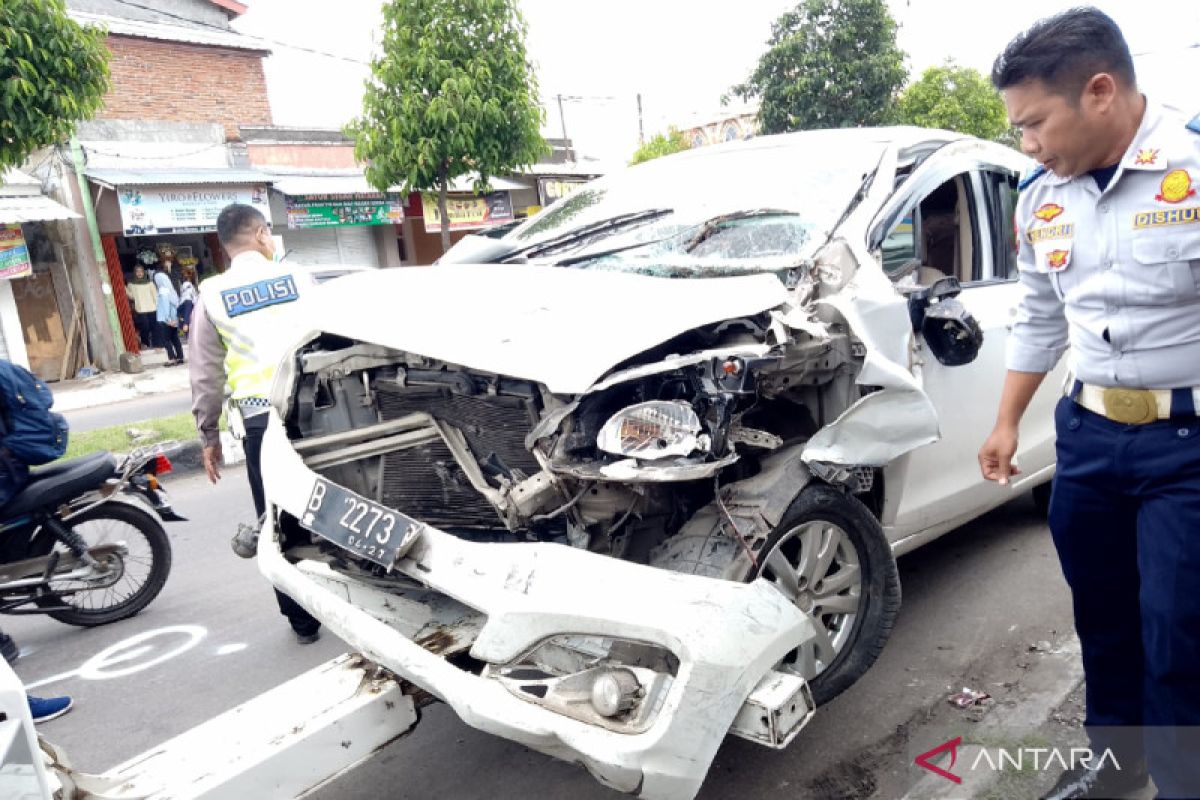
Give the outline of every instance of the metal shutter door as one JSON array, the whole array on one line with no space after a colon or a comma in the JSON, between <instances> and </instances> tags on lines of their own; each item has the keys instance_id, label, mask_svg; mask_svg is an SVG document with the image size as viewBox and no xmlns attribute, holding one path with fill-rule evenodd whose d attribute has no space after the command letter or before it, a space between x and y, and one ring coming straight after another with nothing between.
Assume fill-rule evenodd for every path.
<instances>
[{"instance_id":1,"label":"metal shutter door","mask_svg":"<svg viewBox=\"0 0 1200 800\"><path fill-rule=\"evenodd\" d=\"M312 230L288 230L283 233L284 245L288 262L315 265L335 265L340 263L337 234L337 228Z\"/></svg>"},{"instance_id":2,"label":"metal shutter door","mask_svg":"<svg viewBox=\"0 0 1200 800\"><path fill-rule=\"evenodd\" d=\"M337 228L338 242L340 246L342 264L374 269L379 264L374 236L374 228L369 226Z\"/></svg>"}]
</instances>

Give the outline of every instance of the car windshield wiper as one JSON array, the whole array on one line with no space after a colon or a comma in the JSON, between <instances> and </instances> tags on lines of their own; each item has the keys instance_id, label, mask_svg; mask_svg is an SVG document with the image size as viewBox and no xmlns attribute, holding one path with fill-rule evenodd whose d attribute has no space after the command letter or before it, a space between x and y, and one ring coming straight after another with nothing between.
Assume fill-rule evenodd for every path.
<instances>
[{"instance_id":1,"label":"car windshield wiper","mask_svg":"<svg viewBox=\"0 0 1200 800\"><path fill-rule=\"evenodd\" d=\"M514 259L525 258L535 258L550 253L555 250L577 244L592 237L657 219L673 213L673 209L662 208L644 210L619 215L574 229L565 234L512 251L502 258L502 262L508 262Z\"/></svg>"},{"instance_id":2,"label":"car windshield wiper","mask_svg":"<svg viewBox=\"0 0 1200 800\"><path fill-rule=\"evenodd\" d=\"M833 239L840 227L866 197L883 162L884 156L882 154L875 167L864 175L857 190L835 223L830 227L825 244L828 245Z\"/></svg>"}]
</instances>

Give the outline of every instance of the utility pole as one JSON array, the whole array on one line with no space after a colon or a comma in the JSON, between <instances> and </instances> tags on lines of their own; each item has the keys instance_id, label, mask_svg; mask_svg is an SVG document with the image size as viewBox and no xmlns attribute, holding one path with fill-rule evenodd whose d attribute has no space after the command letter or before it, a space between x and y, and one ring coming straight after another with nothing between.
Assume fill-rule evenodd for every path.
<instances>
[{"instance_id":1,"label":"utility pole","mask_svg":"<svg viewBox=\"0 0 1200 800\"><path fill-rule=\"evenodd\" d=\"M564 145L567 149L569 159L573 162L575 161L573 149L568 138L563 107L563 97L561 93L556 96L560 116L561 134Z\"/></svg>"},{"instance_id":2,"label":"utility pole","mask_svg":"<svg viewBox=\"0 0 1200 800\"><path fill-rule=\"evenodd\" d=\"M640 92L637 95L638 124L639 130L639 145L645 145L643 121L642 96Z\"/></svg>"}]
</instances>

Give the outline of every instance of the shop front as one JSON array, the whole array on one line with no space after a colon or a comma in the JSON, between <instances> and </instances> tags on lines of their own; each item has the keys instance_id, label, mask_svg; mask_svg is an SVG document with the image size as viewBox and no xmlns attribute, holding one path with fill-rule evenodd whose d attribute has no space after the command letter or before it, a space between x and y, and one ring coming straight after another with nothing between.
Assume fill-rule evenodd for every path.
<instances>
[{"instance_id":1,"label":"shop front","mask_svg":"<svg viewBox=\"0 0 1200 800\"><path fill-rule=\"evenodd\" d=\"M44 380L57 381L70 371L68 335L78 330L80 314L62 255L62 221L79 218L72 210L42 195L39 181L11 169L0 182L0 358L28 368Z\"/></svg>"},{"instance_id":2,"label":"shop front","mask_svg":"<svg viewBox=\"0 0 1200 800\"><path fill-rule=\"evenodd\" d=\"M258 207L269 220L270 214L268 187L270 176L250 170L216 169L174 171L97 169L85 172L92 185L92 195L114 296L127 299L126 286L140 265L148 276L169 258L177 265L171 276L177 284L194 271L196 283L210 275L224 271L227 265L216 234L216 221L221 209L234 202ZM130 301L116 303L126 350L136 353L145 345L138 334Z\"/></svg>"},{"instance_id":3,"label":"shop front","mask_svg":"<svg viewBox=\"0 0 1200 800\"><path fill-rule=\"evenodd\" d=\"M367 183L360 171L354 174L324 175L274 174L270 205L274 230L280 234L289 262L320 265L336 264L366 268L401 266L407 259L402 235L405 212L402 195L378 192Z\"/></svg>"}]
</instances>

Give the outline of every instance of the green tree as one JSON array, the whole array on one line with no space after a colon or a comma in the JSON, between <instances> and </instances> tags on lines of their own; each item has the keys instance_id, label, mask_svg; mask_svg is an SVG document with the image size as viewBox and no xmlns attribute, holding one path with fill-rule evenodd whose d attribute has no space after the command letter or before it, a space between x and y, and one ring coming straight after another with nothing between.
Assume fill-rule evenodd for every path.
<instances>
[{"instance_id":1,"label":"green tree","mask_svg":"<svg viewBox=\"0 0 1200 800\"><path fill-rule=\"evenodd\" d=\"M666 134L659 133L643 144L635 151L629 163L633 165L641 163L663 156L689 149L691 147L682 133L672 125Z\"/></svg>"},{"instance_id":2,"label":"green tree","mask_svg":"<svg viewBox=\"0 0 1200 800\"><path fill-rule=\"evenodd\" d=\"M67 16L63 0L1 0L0 5L0 170L19 166L37 149L65 141L73 135L77 122L91 117L100 109L109 86L108 53L103 30L82 27Z\"/></svg>"},{"instance_id":3,"label":"green tree","mask_svg":"<svg viewBox=\"0 0 1200 800\"><path fill-rule=\"evenodd\" d=\"M875 125L889 122L895 94L906 78L905 55L896 44L896 24L883 0L804 0L773 23L769 45L749 79L730 90L745 100L760 99L759 127L764 135L797 130Z\"/></svg>"},{"instance_id":4,"label":"green tree","mask_svg":"<svg viewBox=\"0 0 1200 800\"><path fill-rule=\"evenodd\" d=\"M955 65L951 60L942 65L927 69L920 79L904 89L898 103L899 121L906 124L951 130L990 140L999 140L1009 129L1006 108L1000 95L986 78L975 69Z\"/></svg>"},{"instance_id":5,"label":"green tree","mask_svg":"<svg viewBox=\"0 0 1200 800\"><path fill-rule=\"evenodd\" d=\"M545 114L537 102L537 81L525 50L526 26L514 0L389 0L384 7L382 54L372 62L372 76L366 83L363 115L348 126L358 159L367 162L366 177L380 192L399 182L411 190L437 192L444 251L451 244L446 210L447 188L456 177L476 173L476 191L486 191L490 177L534 164L548 149L539 131Z\"/></svg>"}]
</instances>

